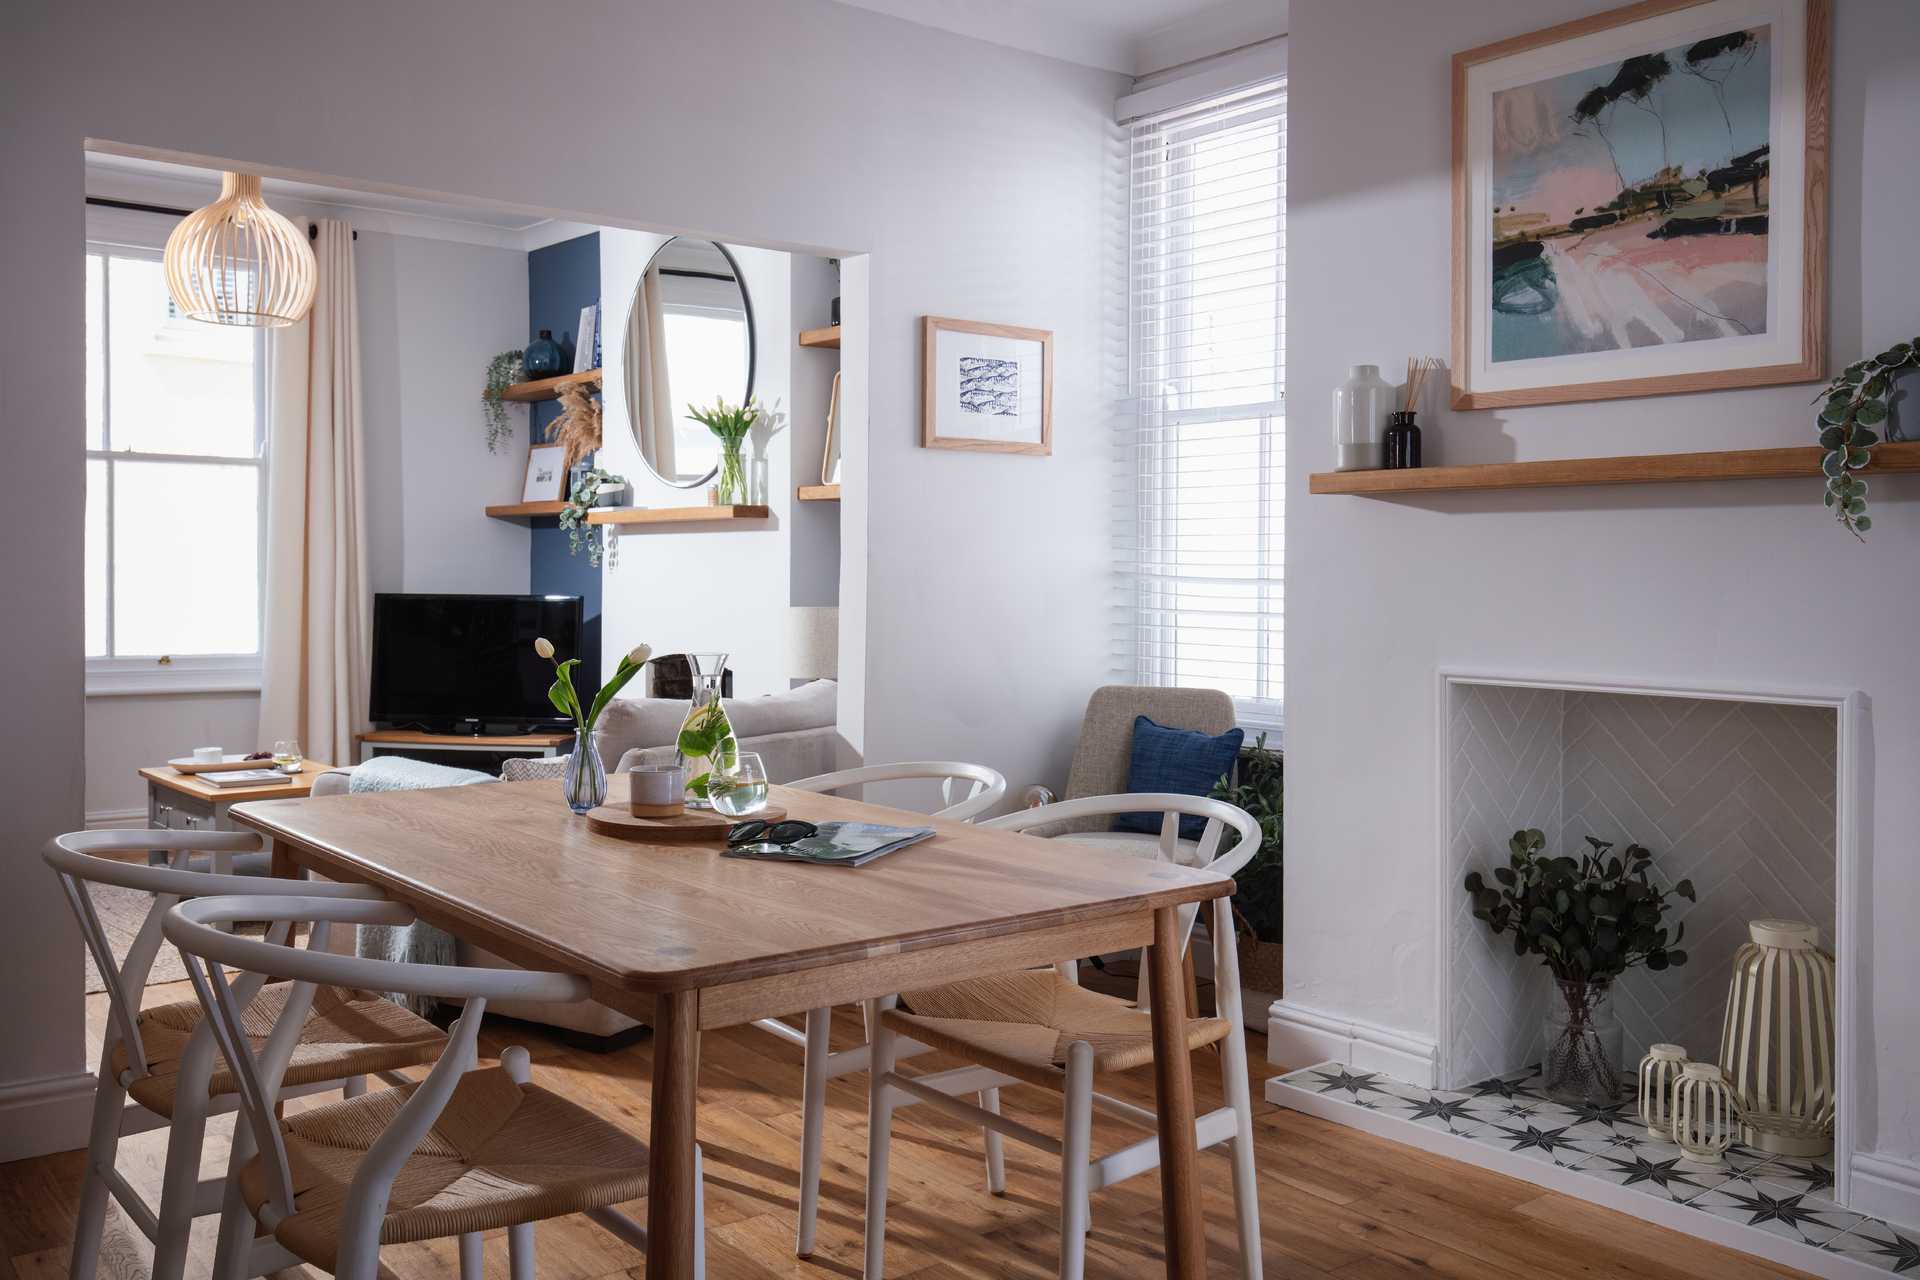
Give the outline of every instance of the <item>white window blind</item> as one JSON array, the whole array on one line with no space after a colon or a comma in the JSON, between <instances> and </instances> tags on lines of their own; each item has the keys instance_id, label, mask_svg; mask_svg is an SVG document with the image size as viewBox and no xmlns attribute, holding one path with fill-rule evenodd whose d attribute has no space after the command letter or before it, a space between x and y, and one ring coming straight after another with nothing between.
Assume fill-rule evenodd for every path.
<instances>
[{"instance_id":1,"label":"white window blind","mask_svg":"<svg viewBox=\"0 0 1920 1280\"><path fill-rule=\"evenodd\" d=\"M1120 663L1138 684L1219 687L1234 697L1243 727L1278 730L1282 723L1283 662L1285 165L1286 95L1284 80L1275 80L1132 123L1128 245L1128 385L1119 438L1120 499L1116 535L1122 592L1118 644Z\"/></svg>"}]
</instances>

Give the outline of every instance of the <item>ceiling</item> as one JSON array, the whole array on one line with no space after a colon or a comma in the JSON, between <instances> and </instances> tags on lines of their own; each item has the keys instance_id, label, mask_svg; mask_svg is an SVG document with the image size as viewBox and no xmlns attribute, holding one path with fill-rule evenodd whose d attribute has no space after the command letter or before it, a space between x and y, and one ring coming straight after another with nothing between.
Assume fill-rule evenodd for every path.
<instances>
[{"instance_id":1,"label":"ceiling","mask_svg":"<svg viewBox=\"0 0 1920 1280\"><path fill-rule=\"evenodd\" d=\"M839 0L843 3L960 35L1136 77L1286 33L1290 0Z\"/></svg>"}]
</instances>

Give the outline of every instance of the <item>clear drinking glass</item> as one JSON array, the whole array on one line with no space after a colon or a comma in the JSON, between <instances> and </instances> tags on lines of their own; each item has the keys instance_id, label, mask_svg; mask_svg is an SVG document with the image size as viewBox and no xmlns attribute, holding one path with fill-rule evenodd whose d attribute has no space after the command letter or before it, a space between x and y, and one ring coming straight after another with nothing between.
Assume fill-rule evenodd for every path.
<instances>
[{"instance_id":1,"label":"clear drinking glass","mask_svg":"<svg viewBox=\"0 0 1920 1280\"><path fill-rule=\"evenodd\" d=\"M725 768L716 768L710 776L709 794L714 811L729 817L744 818L767 809L769 796L769 781L761 758L757 753L741 752L735 754L731 765Z\"/></svg>"},{"instance_id":2,"label":"clear drinking glass","mask_svg":"<svg viewBox=\"0 0 1920 1280\"><path fill-rule=\"evenodd\" d=\"M274 745L272 763L273 767L284 773L293 774L301 772L303 765L303 758L300 745L296 739L276 740Z\"/></svg>"}]
</instances>

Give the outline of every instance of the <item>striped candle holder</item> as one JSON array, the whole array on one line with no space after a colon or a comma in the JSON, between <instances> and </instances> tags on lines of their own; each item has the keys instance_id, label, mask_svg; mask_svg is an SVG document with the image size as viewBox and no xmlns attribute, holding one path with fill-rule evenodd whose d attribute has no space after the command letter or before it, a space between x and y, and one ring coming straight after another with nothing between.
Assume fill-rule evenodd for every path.
<instances>
[{"instance_id":1,"label":"striped candle holder","mask_svg":"<svg viewBox=\"0 0 1920 1280\"><path fill-rule=\"evenodd\" d=\"M1719 1163L1733 1140L1738 1124L1737 1109L1733 1094L1719 1068L1710 1063L1685 1063L1674 1087L1672 1101L1671 1139L1689 1157L1702 1163Z\"/></svg>"},{"instance_id":2,"label":"striped candle holder","mask_svg":"<svg viewBox=\"0 0 1920 1280\"><path fill-rule=\"evenodd\" d=\"M1809 923L1765 919L1749 923L1750 940L1735 953L1719 1059L1741 1108L1742 1141L1764 1152L1801 1157L1821 1156L1831 1151L1835 1104L1835 967L1833 957L1817 948L1817 929Z\"/></svg>"},{"instance_id":3,"label":"striped candle holder","mask_svg":"<svg viewBox=\"0 0 1920 1280\"><path fill-rule=\"evenodd\" d=\"M1665 1042L1652 1045L1640 1064L1638 1076L1638 1113L1650 1139L1663 1142L1671 1140L1673 1088L1687 1062L1686 1053L1683 1047Z\"/></svg>"}]
</instances>

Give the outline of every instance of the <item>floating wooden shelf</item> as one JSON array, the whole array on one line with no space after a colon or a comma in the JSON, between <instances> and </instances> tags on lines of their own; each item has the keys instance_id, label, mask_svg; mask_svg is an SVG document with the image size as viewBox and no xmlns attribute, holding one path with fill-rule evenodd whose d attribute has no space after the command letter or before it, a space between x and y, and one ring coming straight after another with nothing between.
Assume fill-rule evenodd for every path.
<instances>
[{"instance_id":1,"label":"floating wooden shelf","mask_svg":"<svg viewBox=\"0 0 1920 1280\"><path fill-rule=\"evenodd\" d=\"M718 523L762 520L770 517L769 507L762 505L715 505L680 508L601 508L588 513L588 524L622 526L642 526L658 524Z\"/></svg>"},{"instance_id":2,"label":"floating wooden shelf","mask_svg":"<svg viewBox=\"0 0 1920 1280\"><path fill-rule=\"evenodd\" d=\"M1309 476L1309 493L1385 496L1511 488L1554 487L1820 476L1824 451L1816 445L1748 450L1648 455L1385 470L1315 473ZM1866 475L1920 471L1920 442L1887 442L1875 447Z\"/></svg>"},{"instance_id":3,"label":"floating wooden shelf","mask_svg":"<svg viewBox=\"0 0 1920 1280\"><path fill-rule=\"evenodd\" d=\"M563 501L553 500L486 506L485 513L488 517L525 525L536 519L557 517L567 504Z\"/></svg>"},{"instance_id":4,"label":"floating wooden shelf","mask_svg":"<svg viewBox=\"0 0 1920 1280\"><path fill-rule=\"evenodd\" d=\"M569 386L585 383L599 388L602 381L602 370L594 369L549 378L512 384L501 392L501 399L509 401L527 403L557 399L561 392Z\"/></svg>"},{"instance_id":5,"label":"floating wooden shelf","mask_svg":"<svg viewBox=\"0 0 1920 1280\"><path fill-rule=\"evenodd\" d=\"M839 483L829 485L803 485L798 488L797 496L800 501L840 502L841 494Z\"/></svg>"},{"instance_id":6,"label":"floating wooden shelf","mask_svg":"<svg viewBox=\"0 0 1920 1280\"><path fill-rule=\"evenodd\" d=\"M836 325L800 331L798 339L799 347L837 349L840 345L841 326Z\"/></svg>"}]
</instances>

